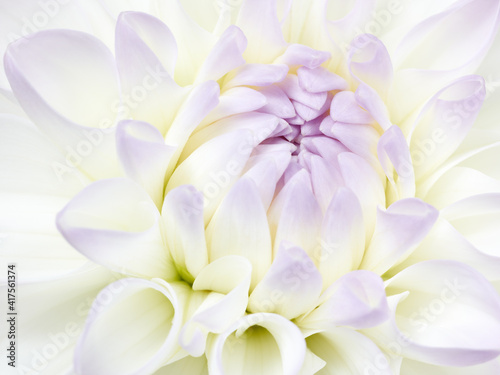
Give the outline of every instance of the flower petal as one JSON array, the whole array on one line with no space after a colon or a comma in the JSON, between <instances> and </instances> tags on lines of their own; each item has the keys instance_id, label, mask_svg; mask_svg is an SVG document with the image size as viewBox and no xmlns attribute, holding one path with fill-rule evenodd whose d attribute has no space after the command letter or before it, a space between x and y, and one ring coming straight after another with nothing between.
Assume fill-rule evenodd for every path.
<instances>
[{"instance_id":1,"label":"flower petal","mask_svg":"<svg viewBox=\"0 0 500 375\"><path fill-rule=\"evenodd\" d=\"M379 276L369 271L357 270L348 273L341 277L327 289L322 297L324 301L320 306L301 319L301 326L310 329L330 330L338 326L349 326L357 329L361 329L376 326L387 320L390 314L383 282Z\"/></svg>"},{"instance_id":2,"label":"flower petal","mask_svg":"<svg viewBox=\"0 0 500 375\"><path fill-rule=\"evenodd\" d=\"M357 197L362 207L366 233L366 240L369 241L373 233L376 217L376 209L378 205L385 206L385 196L384 187L376 171L361 157L352 153L345 152L338 155L338 160L341 172L347 187L353 191Z\"/></svg>"},{"instance_id":3,"label":"flower petal","mask_svg":"<svg viewBox=\"0 0 500 375\"><path fill-rule=\"evenodd\" d=\"M236 24L240 27L248 39L248 47L244 55L246 61L253 63L268 63L276 58L286 48L286 43L283 37L276 13L276 0L244 0L241 6Z\"/></svg>"},{"instance_id":4,"label":"flower petal","mask_svg":"<svg viewBox=\"0 0 500 375\"><path fill-rule=\"evenodd\" d=\"M201 146L197 149L185 160L177 167L168 182L166 190L167 193L175 187L185 184L192 184L197 190L202 192L205 198L205 206L204 215L206 225L212 216L225 194L239 175L245 164L252 150L252 134L247 130L238 130L214 138Z\"/></svg>"},{"instance_id":5,"label":"flower petal","mask_svg":"<svg viewBox=\"0 0 500 375\"><path fill-rule=\"evenodd\" d=\"M38 33L10 45L4 57L6 74L16 97L27 114L40 129L61 150L66 154L66 159L71 168L79 168L93 179L121 176L115 148L114 130L108 128L114 124L116 116L112 108L113 100L119 103L118 79L114 59L110 52L99 40L85 33L67 30L51 30ZM77 93L69 96L68 92Z\"/></svg>"},{"instance_id":6,"label":"flower petal","mask_svg":"<svg viewBox=\"0 0 500 375\"><path fill-rule=\"evenodd\" d=\"M174 289L167 283L159 279L151 281L136 278L121 280L109 285L97 297L92 306L86 325L75 352L75 369L78 374L87 374L91 373L97 375L151 373L155 371L175 353L177 337L182 321L183 312L178 302ZM144 345L136 345L147 338Z\"/></svg>"},{"instance_id":7,"label":"flower petal","mask_svg":"<svg viewBox=\"0 0 500 375\"><path fill-rule=\"evenodd\" d=\"M110 179L98 181L90 185L72 199L69 203L57 216L57 226L59 230L69 243L88 258L113 270L132 275L170 279L175 278L177 274L167 254L160 232L159 213L150 197L136 184L130 180L124 179Z\"/></svg>"},{"instance_id":8,"label":"flower petal","mask_svg":"<svg viewBox=\"0 0 500 375\"><path fill-rule=\"evenodd\" d=\"M386 290L390 300L391 307L395 312L395 318L375 328L368 329L363 332L368 335L388 352L426 363L442 366L470 366L490 361L500 354L500 343L498 339L500 332L500 296L490 283L477 271L462 263L446 260L430 260L413 265L400 272L387 282Z\"/></svg>"},{"instance_id":9,"label":"flower petal","mask_svg":"<svg viewBox=\"0 0 500 375\"><path fill-rule=\"evenodd\" d=\"M134 12L123 12L118 18L116 28L115 46L117 63L122 87L123 103L115 108L123 119L133 118L147 122L158 128L161 133L165 134L168 127L174 118L178 107L186 95L187 90L180 88L173 79L174 69L177 58L177 47L175 39L167 26L155 17L144 13ZM171 104L166 107L165 102Z\"/></svg>"},{"instance_id":10,"label":"flower petal","mask_svg":"<svg viewBox=\"0 0 500 375\"><path fill-rule=\"evenodd\" d=\"M500 257L499 234L497 229L500 223L500 193L493 193L489 194L482 194L467 198L453 204L445 208L442 212L443 217L447 219L464 237L480 251L491 256Z\"/></svg>"},{"instance_id":11,"label":"flower petal","mask_svg":"<svg viewBox=\"0 0 500 375\"><path fill-rule=\"evenodd\" d=\"M205 352L208 333L222 333L244 315L248 302L248 296L251 279L251 265L248 260L240 256L230 255L213 261L200 272L193 284L193 291L211 291L181 330L179 341L182 347L193 356L200 356Z\"/></svg>"},{"instance_id":12,"label":"flower petal","mask_svg":"<svg viewBox=\"0 0 500 375\"><path fill-rule=\"evenodd\" d=\"M69 373L73 372L73 360L74 352L78 339L84 328L86 316L89 312L92 302L103 288L111 282L115 281L117 277L104 267L90 264L65 275L50 279L27 280L23 271L23 263L19 263L16 268L17 278L16 294L23 297L16 300L16 310L22 318L17 320L16 341L16 367L13 373L22 372L41 372L52 375ZM6 296L8 291L7 278L7 271L1 283L0 292ZM4 311L9 307L5 298L1 306ZM5 364L4 369L11 368Z\"/></svg>"},{"instance_id":13,"label":"flower petal","mask_svg":"<svg viewBox=\"0 0 500 375\"><path fill-rule=\"evenodd\" d=\"M256 185L251 179L243 177L237 181L221 202L207 228L207 239L210 252L210 262L226 255L240 255L248 259L252 265L252 281L251 288L253 289L259 280L264 276L271 265L273 253L271 239L266 213Z\"/></svg>"},{"instance_id":14,"label":"flower petal","mask_svg":"<svg viewBox=\"0 0 500 375\"><path fill-rule=\"evenodd\" d=\"M385 212L378 208L377 215L377 222L373 236L361 264L360 268L371 270L377 274L381 275L391 267L404 259L425 237L431 229L438 217L439 213L435 208L416 198L407 198L393 203Z\"/></svg>"},{"instance_id":15,"label":"flower petal","mask_svg":"<svg viewBox=\"0 0 500 375\"><path fill-rule=\"evenodd\" d=\"M322 226L321 239L321 255L319 261L319 270L323 278L323 284L325 288L330 285L341 276L350 271L358 268L364 255L365 245L365 231L361 206L357 198L349 188L341 187L335 194L326 212Z\"/></svg>"},{"instance_id":16,"label":"flower petal","mask_svg":"<svg viewBox=\"0 0 500 375\"><path fill-rule=\"evenodd\" d=\"M163 137L157 129L148 123L131 120L125 120L118 124L116 135L117 139L117 150L122 166L128 177L132 179L143 187L153 200L158 208L161 208L163 197L165 176L168 164L176 149L165 144Z\"/></svg>"},{"instance_id":17,"label":"flower petal","mask_svg":"<svg viewBox=\"0 0 500 375\"><path fill-rule=\"evenodd\" d=\"M167 365L159 369L154 375L185 374L194 375L208 375L208 369L207 360L205 356L195 357L188 356L180 360Z\"/></svg>"},{"instance_id":18,"label":"flower petal","mask_svg":"<svg viewBox=\"0 0 500 375\"><path fill-rule=\"evenodd\" d=\"M359 332L347 328L340 327L311 336L306 339L308 348L316 355L326 362L323 372L330 374L341 374L350 375L367 374L392 375L393 373L389 367L389 362L377 345Z\"/></svg>"},{"instance_id":19,"label":"flower petal","mask_svg":"<svg viewBox=\"0 0 500 375\"><path fill-rule=\"evenodd\" d=\"M112 110L113 102L118 99L118 78L114 59L111 53L101 41L91 35L71 30L50 30L39 32L12 44L6 51L5 60L5 69L13 90L28 115L41 124L49 119L39 119L46 106L68 120L85 126L98 127L105 119L114 120L115 116Z\"/></svg>"},{"instance_id":20,"label":"flower petal","mask_svg":"<svg viewBox=\"0 0 500 375\"><path fill-rule=\"evenodd\" d=\"M262 107L266 104L266 97L257 91L246 87L235 87L222 93L219 98L219 103L202 121L199 128L201 128L214 122L233 115L254 111Z\"/></svg>"},{"instance_id":21,"label":"flower petal","mask_svg":"<svg viewBox=\"0 0 500 375\"><path fill-rule=\"evenodd\" d=\"M305 343L301 332L294 324L279 315L262 313L244 316L228 330L214 339L208 349L208 362L210 374L217 375L229 374L234 375L251 375L255 374L268 375L296 375L300 370L304 361L306 349Z\"/></svg>"},{"instance_id":22,"label":"flower petal","mask_svg":"<svg viewBox=\"0 0 500 375\"><path fill-rule=\"evenodd\" d=\"M482 105L485 95L485 84L483 78L478 76L467 76L456 81L441 90L429 100L421 112L415 124L415 128L411 140L410 147L417 180L424 178L448 159L463 141L471 128Z\"/></svg>"},{"instance_id":23,"label":"flower petal","mask_svg":"<svg viewBox=\"0 0 500 375\"><path fill-rule=\"evenodd\" d=\"M286 76L289 69L287 65L283 64L257 64L247 63L230 74L224 85L225 89L237 86L267 86L283 80Z\"/></svg>"},{"instance_id":24,"label":"flower petal","mask_svg":"<svg viewBox=\"0 0 500 375\"><path fill-rule=\"evenodd\" d=\"M274 247L275 251L280 247L283 240L288 241L305 250L311 257L318 248L318 241L322 219L322 215L321 210L311 189L309 178L306 171L304 170L295 174L282 190L270 208L269 221L271 228L271 232L274 237Z\"/></svg>"},{"instance_id":25,"label":"flower petal","mask_svg":"<svg viewBox=\"0 0 500 375\"><path fill-rule=\"evenodd\" d=\"M179 271L184 279L189 279L194 280L199 273L208 263L208 256L205 235L205 230L203 218L203 196L191 186L183 185L170 191L166 196L163 203L162 211L162 215L165 225L165 236L169 251Z\"/></svg>"},{"instance_id":26,"label":"flower petal","mask_svg":"<svg viewBox=\"0 0 500 375\"><path fill-rule=\"evenodd\" d=\"M321 292L322 286L322 278L316 267L304 250L291 244L282 242L270 269L262 280L255 288L250 296L248 308L249 312L270 312L278 314L289 319L293 319L315 307Z\"/></svg>"},{"instance_id":27,"label":"flower petal","mask_svg":"<svg viewBox=\"0 0 500 375\"><path fill-rule=\"evenodd\" d=\"M198 73L197 80L196 82L202 82L206 80L212 80L216 81L232 70L237 68L245 63L242 54L247 45L247 40L243 32L237 27L232 25L226 29L205 60Z\"/></svg>"},{"instance_id":28,"label":"flower petal","mask_svg":"<svg viewBox=\"0 0 500 375\"><path fill-rule=\"evenodd\" d=\"M383 43L377 38L370 34L363 34L356 37L352 42L349 50L348 61L349 68L351 75L359 81L366 84L375 90L383 99L387 99L391 88L393 76L393 69L391 60L387 50Z\"/></svg>"},{"instance_id":29,"label":"flower petal","mask_svg":"<svg viewBox=\"0 0 500 375\"><path fill-rule=\"evenodd\" d=\"M392 125L380 138L377 147L378 158L391 185L395 194L395 199L407 198L414 197L416 188L415 183L415 177L409 148L406 139L398 126ZM397 175L397 180L394 179L394 171Z\"/></svg>"}]
</instances>

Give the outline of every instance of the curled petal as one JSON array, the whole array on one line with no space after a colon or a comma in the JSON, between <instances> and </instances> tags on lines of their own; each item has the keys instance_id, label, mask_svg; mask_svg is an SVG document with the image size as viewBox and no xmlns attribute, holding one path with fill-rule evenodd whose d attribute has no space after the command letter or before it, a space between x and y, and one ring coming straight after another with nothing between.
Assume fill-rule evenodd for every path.
<instances>
[{"instance_id":1,"label":"curled petal","mask_svg":"<svg viewBox=\"0 0 500 375\"><path fill-rule=\"evenodd\" d=\"M231 374L238 375L251 375L255 374L270 375L297 375L304 362L306 347L302 334L298 328L288 320L278 315L266 313L261 313L244 316L230 328L223 333L214 338L208 350L208 362L210 374L219 375Z\"/></svg>"},{"instance_id":2,"label":"curled petal","mask_svg":"<svg viewBox=\"0 0 500 375\"><path fill-rule=\"evenodd\" d=\"M94 374L99 375L152 373L175 354L177 337L182 323L183 311L178 302L174 289L167 283L159 279L151 281L140 279L123 279L107 286L97 297L92 306L82 335L76 349L75 356L75 369L78 374ZM137 346L137 343L146 339L148 344Z\"/></svg>"}]
</instances>

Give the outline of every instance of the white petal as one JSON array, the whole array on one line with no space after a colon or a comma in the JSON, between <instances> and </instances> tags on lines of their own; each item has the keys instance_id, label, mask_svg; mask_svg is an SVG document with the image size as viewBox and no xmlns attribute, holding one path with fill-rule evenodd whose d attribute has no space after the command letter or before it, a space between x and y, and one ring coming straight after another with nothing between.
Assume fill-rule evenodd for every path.
<instances>
[{"instance_id":1,"label":"white petal","mask_svg":"<svg viewBox=\"0 0 500 375\"><path fill-rule=\"evenodd\" d=\"M221 119L237 114L255 111L266 104L266 97L255 90L245 87L235 87L222 93L219 98L219 103L203 120L199 128L201 128Z\"/></svg>"},{"instance_id":2,"label":"white petal","mask_svg":"<svg viewBox=\"0 0 500 375\"><path fill-rule=\"evenodd\" d=\"M425 177L443 163L458 147L462 142L471 128L484 100L485 90L483 78L478 76L467 76L456 81L439 91L426 105L419 115L411 141L410 147L416 174L417 180Z\"/></svg>"},{"instance_id":3,"label":"white petal","mask_svg":"<svg viewBox=\"0 0 500 375\"><path fill-rule=\"evenodd\" d=\"M385 211L377 209L377 222L373 236L363 258L360 268L371 270L380 275L381 275L391 267L404 259L425 237L431 229L438 217L439 213L435 208L416 198L407 198L394 203Z\"/></svg>"},{"instance_id":4,"label":"white petal","mask_svg":"<svg viewBox=\"0 0 500 375\"><path fill-rule=\"evenodd\" d=\"M245 164L252 150L253 145L248 140L252 138L251 132L245 130L239 130L234 132L228 133L215 138L205 143L194 152L176 168L167 185L166 193L176 187L185 184L192 184L197 190L202 192L205 198L205 208L204 212L205 222L207 224L225 194L239 175Z\"/></svg>"},{"instance_id":5,"label":"white petal","mask_svg":"<svg viewBox=\"0 0 500 375\"><path fill-rule=\"evenodd\" d=\"M347 273L330 286L324 293L322 297L323 303L310 313L301 319L300 325L309 329L324 330L330 329L340 326L349 326L357 329L361 329L376 326L387 320L390 314L388 306L383 282L381 278L372 272L362 270L358 270Z\"/></svg>"},{"instance_id":6,"label":"white petal","mask_svg":"<svg viewBox=\"0 0 500 375\"><path fill-rule=\"evenodd\" d=\"M435 366L408 359L404 359L402 363L401 373L407 375L419 375L423 374L434 375L472 375L481 374L490 375L500 373L500 361L497 359L480 365L464 367L455 367Z\"/></svg>"},{"instance_id":7,"label":"white petal","mask_svg":"<svg viewBox=\"0 0 500 375\"><path fill-rule=\"evenodd\" d=\"M500 352L500 343L498 339L500 332L500 297L491 284L479 273L467 265L458 262L446 260L433 260L418 263L407 268L388 281L386 289L392 308L396 314L394 318L378 327L363 331L389 352L422 362L443 366L468 366L483 363L495 358Z\"/></svg>"},{"instance_id":8,"label":"white petal","mask_svg":"<svg viewBox=\"0 0 500 375\"><path fill-rule=\"evenodd\" d=\"M197 82L202 82L206 80L212 80L216 81L232 70L246 63L242 56L243 51L246 49L247 43L246 37L238 27L231 25L221 36L217 43L216 43L204 62L198 74Z\"/></svg>"},{"instance_id":9,"label":"white petal","mask_svg":"<svg viewBox=\"0 0 500 375\"><path fill-rule=\"evenodd\" d=\"M23 281L33 281L43 279L52 279L69 273L88 263L88 259L78 252L62 238L58 232L55 223L56 214L68 202L68 198L61 198L48 195L11 193L3 191L0 197L0 205L2 209L0 213L0 265L7 269L7 265L11 263L18 263L22 264Z\"/></svg>"},{"instance_id":10,"label":"white petal","mask_svg":"<svg viewBox=\"0 0 500 375\"><path fill-rule=\"evenodd\" d=\"M204 353L208 332L219 333L224 331L244 315L248 302L248 296L251 279L251 264L245 258L231 255L219 259L211 263L200 272L193 285L193 291L212 291L196 310L182 329L179 340L181 346L193 356L200 356Z\"/></svg>"},{"instance_id":11,"label":"white petal","mask_svg":"<svg viewBox=\"0 0 500 375\"><path fill-rule=\"evenodd\" d=\"M154 375L165 375L178 374L201 375L208 375L208 368L207 361L205 356L199 357L193 357L189 356L180 360L165 366L158 370Z\"/></svg>"},{"instance_id":12,"label":"white petal","mask_svg":"<svg viewBox=\"0 0 500 375\"><path fill-rule=\"evenodd\" d=\"M489 254L478 249L465 238L461 233L442 217L440 217L429 234L406 260L392 269L388 271L387 275L394 275L401 270L411 265L425 260L442 259L456 260L469 265L481 272L489 281L495 281L500 279L500 275L498 272L500 265L500 256L493 254Z\"/></svg>"},{"instance_id":13,"label":"white petal","mask_svg":"<svg viewBox=\"0 0 500 375\"><path fill-rule=\"evenodd\" d=\"M500 193L494 193L492 194L483 194L470 197L455 203L442 211L443 217L447 219L460 233L480 251L493 256L500 257L499 234L498 229L500 222Z\"/></svg>"},{"instance_id":14,"label":"white petal","mask_svg":"<svg viewBox=\"0 0 500 375\"><path fill-rule=\"evenodd\" d=\"M114 101L118 102L118 79L113 56L101 42L90 35L70 30L52 30L35 34L21 41L11 44L5 56L5 69L14 93L25 111L35 123L65 155L70 167L79 168L92 178L104 178L120 176L121 172L116 155L114 133L114 129L109 129L114 123L116 115L112 108ZM99 94L95 94L96 87Z\"/></svg>"},{"instance_id":15,"label":"white petal","mask_svg":"<svg viewBox=\"0 0 500 375\"><path fill-rule=\"evenodd\" d=\"M0 139L0 173L2 177L0 181L0 188L4 191L42 195L49 195L70 198L92 181L72 164L72 154L66 154L57 148L32 124L28 120L12 115L0 114L0 131L2 135Z\"/></svg>"},{"instance_id":16,"label":"white petal","mask_svg":"<svg viewBox=\"0 0 500 375\"><path fill-rule=\"evenodd\" d=\"M274 247L275 251L279 248L282 241L286 240L304 249L314 260L314 255L320 245L318 243L322 218L321 210L311 189L309 179L306 170L299 172L287 183L273 203L270 209L269 220L272 235L274 235Z\"/></svg>"},{"instance_id":17,"label":"white petal","mask_svg":"<svg viewBox=\"0 0 500 375\"><path fill-rule=\"evenodd\" d=\"M194 279L198 275L202 268L208 264L208 256L205 237L205 230L203 218L203 196L191 186L182 185L172 190L167 194L163 203L162 214L165 225L165 235L168 248L177 266L184 279Z\"/></svg>"},{"instance_id":18,"label":"white petal","mask_svg":"<svg viewBox=\"0 0 500 375\"><path fill-rule=\"evenodd\" d=\"M39 32L10 45L5 56L5 69L13 90L25 110L40 126L49 127L45 123L49 118L38 118L49 108L67 120L86 126L97 127L106 119L113 121L116 117L112 110L112 105L118 98L118 77L114 59L111 53L101 41L91 35L75 31L65 30L52 30Z\"/></svg>"},{"instance_id":19,"label":"white petal","mask_svg":"<svg viewBox=\"0 0 500 375\"><path fill-rule=\"evenodd\" d=\"M69 203L57 216L57 225L59 230L70 244L87 257L116 271L133 275L171 279L177 276L169 258L160 233L159 213L150 197L136 184L130 180L124 179L110 179L98 181L90 185L72 199Z\"/></svg>"},{"instance_id":20,"label":"white petal","mask_svg":"<svg viewBox=\"0 0 500 375\"><path fill-rule=\"evenodd\" d=\"M90 309L93 301L101 289L117 279L118 275L114 275L102 266L89 265L61 277L50 280L38 280L31 282L24 278L23 271L23 263L18 263L17 268L17 294L16 309L18 313L16 336L17 349L16 354L16 367L13 374L20 373L33 374L37 372L50 375L64 374L72 370L75 345L84 328L85 320ZM1 281L0 292L7 296L7 285L5 279ZM2 311L7 311L7 297L1 302ZM6 361L1 368L7 369ZM5 339L3 343L8 344Z\"/></svg>"},{"instance_id":21,"label":"white petal","mask_svg":"<svg viewBox=\"0 0 500 375\"><path fill-rule=\"evenodd\" d=\"M180 88L172 78L177 56L177 47L176 42L171 32L166 25L156 18L147 14L135 12L121 13L117 21L115 45L117 64L119 70L122 89L123 103L114 108L123 119L132 118L150 123L160 130L163 135L174 118L178 108L185 96L187 90ZM164 102L170 103L167 107Z\"/></svg>"},{"instance_id":22,"label":"white petal","mask_svg":"<svg viewBox=\"0 0 500 375\"><path fill-rule=\"evenodd\" d=\"M252 265L252 290L263 277L271 265L273 252L270 233L265 209L261 200L259 192L254 182L248 178L241 178L234 185L220 204L207 228L207 238L210 251L210 262L226 255L240 255L248 259Z\"/></svg>"},{"instance_id":23,"label":"white petal","mask_svg":"<svg viewBox=\"0 0 500 375\"><path fill-rule=\"evenodd\" d=\"M181 327L183 312L177 300L175 292L169 284L159 279L151 281L140 279L123 279L110 285L100 293L93 304L86 325L75 352L75 369L78 374L87 374L91 373L97 375L151 373L156 370L175 353L178 333Z\"/></svg>"},{"instance_id":24,"label":"white petal","mask_svg":"<svg viewBox=\"0 0 500 375\"><path fill-rule=\"evenodd\" d=\"M396 199L415 197L415 177L409 148L406 140L399 127L392 125L380 138L377 147L377 151L378 157L386 175L394 190L396 195ZM397 182L394 178L394 172L397 172Z\"/></svg>"},{"instance_id":25,"label":"white petal","mask_svg":"<svg viewBox=\"0 0 500 375\"><path fill-rule=\"evenodd\" d=\"M394 104L391 109L394 114L395 121L402 119L425 102L435 92L451 81L474 71L486 54L497 32L499 24L499 12L500 4L496 1L480 0L482 1L471 1L455 2L441 12L430 17L426 17L407 34L401 41L395 53L395 65L398 70L395 81L394 99ZM424 11L429 14L428 9L435 9L435 2ZM410 86L413 95L406 95Z\"/></svg>"},{"instance_id":26,"label":"white petal","mask_svg":"<svg viewBox=\"0 0 500 375\"><path fill-rule=\"evenodd\" d=\"M379 177L374 169L362 158L352 153L345 152L338 155L338 161L346 186L354 192L358 199L362 207L366 233L367 242L370 239L373 233L376 217L376 208L378 205L385 206L385 196L384 187Z\"/></svg>"},{"instance_id":27,"label":"white petal","mask_svg":"<svg viewBox=\"0 0 500 375\"><path fill-rule=\"evenodd\" d=\"M441 209L451 204L460 200L474 195L481 194L492 193L500 191L500 181L490 177L483 173L474 169L465 167L454 167L442 175L424 196L425 201L435 206L436 208Z\"/></svg>"},{"instance_id":28,"label":"white petal","mask_svg":"<svg viewBox=\"0 0 500 375\"><path fill-rule=\"evenodd\" d=\"M384 99L388 97L392 83L393 75L393 69L390 57L386 48L382 42L374 36L370 34L363 34L356 37L352 42L349 50L348 61L350 71L352 76L376 90L379 95Z\"/></svg>"},{"instance_id":29,"label":"white petal","mask_svg":"<svg viewBox=\"0 0 500 375\"><path fill-rule=\"evenodd\" d=\"M321 276L313 262L302 248L291 245L283 242L278 251L271 267L263 279L256 287L250 296L248 308L249 312L271 312L276 313L289 319L292 319L308 311L316 306L322 287L322 280Z\"/></svg>"},{"instance_id":30,"label":"white petal","mask_svg":"<svg viewBox=\"0 0 500 375\"><path fill-rule=\"evenodd\" d=\"M347 328L339 327L326 332L321 333L308 337L306 341L309 349L316 355L325 361L326 365L321 372L327 374L352 375L367 374L392 375L388 361L381 350L370 340L366 337L358 332Z\"/></svg>"},{"instance_id":31,"label":"white petal","mask_svg":"<svg viewBox=\"0 0 500 375\"><path fill-rule=\"evenodd\" d=\"M347 188L340 188L334 196L326 212L322 227L321 237L322 241L321 256L319 260L319 269L324 281L324 288L330 285L337 279L346 273L358 268L364 253L365 247L365 231L361 206L358 200L351 190Z\"/></svg>"},{"instance_id":32,"label":"white petal","mask_svg":"<svg viewBox=\"0 0 500 375\"><path fill-rule=\"evenodd\" d=\"M278 55L282 53L286 46L276 14L276 9L275 0L245 0L240 9L236 25L240 27L248 39L248 46L244 56L246 61L253 63L271 63Z\"/></svg>"},{"instance_id":33,"label":"white petal","mask_svg":"<svg viewBox=\"0 0 500 375\"><path fill-rule=\"evenodd\" d=\"M297 375L300 371L304 361L306 349L305 343L301 332L294 324L279 315L263 313L244 316L224 333L215 337L208 349L208 361L210 374L217 375L252 375L256 374L267 375Z\"/></svg>"},{"instance_id":34,"label":"white petal","mask_svg":"<svg viewBox=\"0 0 500 375\"><path fill-rule=\"evenodd\" d=\"M116 134L117 140L117 151L119 155L121 163L128 177L132 179L143 187L153 200L159 209L163 201L164 184L165 176L168 164L176 148L165 145L163 137L157 129L148 123L130 120L128 121L123 121L118 125Z\"/></svg>"},{"instance_id":35,"label":"white petal","mask_svg":"<svg viewBox=\"0 0 500 375\"><path fill-rule=\"evenodd\" d=\"M161 1L155 3L159 11L160 17L165 24L170 28L176 40L179 49L175 73L175 81L184 86L193 83L200 68L206 59L216 42L216 36L205 30L192 19L188 15L182 6L179 0L165 2Z\"/></svg>"}]
</instances>

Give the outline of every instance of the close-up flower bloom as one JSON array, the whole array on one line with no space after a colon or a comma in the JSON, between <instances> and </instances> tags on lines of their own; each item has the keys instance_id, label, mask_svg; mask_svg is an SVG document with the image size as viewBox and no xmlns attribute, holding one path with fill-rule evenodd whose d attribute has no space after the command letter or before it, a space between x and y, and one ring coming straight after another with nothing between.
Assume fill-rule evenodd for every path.
<instances>
[{"instance_id":1,"label":"close-up flower bloom","mask_svg":"<svg viewBox=\"0 0 500 375\"><path fill-rule=\"evenodd\" d=\"M32 375L329 375L499 375L500 367L500 0L92 0L0 0L0 47L3 58L0 74L0 293L2 373Z\"/></svg>"}]
</instances>

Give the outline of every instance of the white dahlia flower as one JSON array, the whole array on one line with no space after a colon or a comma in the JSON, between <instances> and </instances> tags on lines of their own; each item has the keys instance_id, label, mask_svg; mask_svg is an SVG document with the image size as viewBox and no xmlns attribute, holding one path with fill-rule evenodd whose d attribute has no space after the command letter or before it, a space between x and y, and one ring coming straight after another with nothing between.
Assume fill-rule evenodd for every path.
<instances>
[{"instance_id":1,"label":"white dahlia flower","mask_svg":"<svg viewBox=\"0 0 500 375\"><path fill-rule=\"evenodd\" d=\"M0 77L0 245L2 374L99 375L301 375L324 374L361 375L500 375L500 69L500 0L350 0L0 0L0 48L4 57Z\"/></svg>"}]
</instances>

